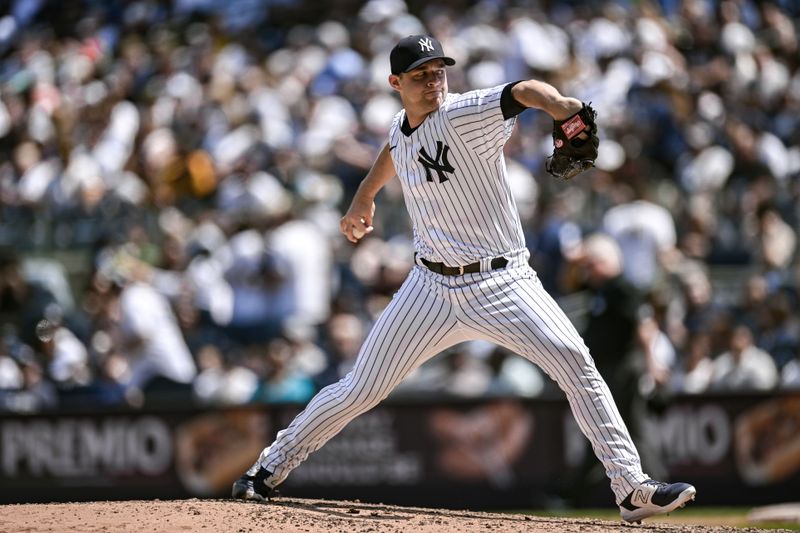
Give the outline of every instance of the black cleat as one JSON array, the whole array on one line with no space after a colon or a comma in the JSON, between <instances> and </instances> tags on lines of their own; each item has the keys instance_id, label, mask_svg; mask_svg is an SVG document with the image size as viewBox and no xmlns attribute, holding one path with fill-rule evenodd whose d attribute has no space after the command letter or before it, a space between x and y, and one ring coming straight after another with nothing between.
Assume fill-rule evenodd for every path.
<instances>
[{"instance_id":1,"label":"black cleat","mask_svg":"<svg viewBox=\"0 0 800 533\"><path fill-rule=\"evenodd\" d=\"M232 484L232 498L247 501L253 501L264 502L269 501L272 497L277 495L277 491L266 485L265 482L272 473L261 467L255 476L243 475Z\"/></svg>"},{"instance_id":2,"label":"black cleat","mask_svg":"<svg viewBox=\"0 0 800 533\"><path fill-rule=\"evenodd\" d=\"M683 506L695 498L696 490L692 485L685 483L677 483L669 484L653 480L647 480L638 485L634 489L619 506L622 519L628 522L639 522L643 519L656 515L668 513Z\"/></svg>"}]
</instances>

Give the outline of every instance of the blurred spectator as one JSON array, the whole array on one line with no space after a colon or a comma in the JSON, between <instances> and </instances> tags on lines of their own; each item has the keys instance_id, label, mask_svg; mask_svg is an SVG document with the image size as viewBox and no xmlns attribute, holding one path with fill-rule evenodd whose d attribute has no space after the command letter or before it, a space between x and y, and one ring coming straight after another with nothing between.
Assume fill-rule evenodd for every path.
<instances>
[{"instance_id":1,"label":"blurred spectator","mask_svg":"<svg viewBox=\"0 0 800 533\"><path fill-rule=\"evenodd\" d=\"M508 396L537 397L545 390L546 382L542 372L534 365L525 359L500 347L494 347L488 356L487 365L490 371L490 381L485 394L489 396Z\"/></svg>"},{"instance_id":2,"label":"blurred spectator","mask_svg":"<svg viewBox=\"0 0 800 533\"><path fill-rule=\"evenodd\" d=\"M663 265L670 265L674 263L674 255L676 251L676 231L672 216L667 209L643 198L632 198L609 209L603 217L602 229L617 241L622 251L624 262L624 276L640 290L648 290L663 274Z\"/></svg>"},{"instance_id":3,"label":"blurred spectator","mask_svg":"<svg viewBox=\"0 0 800 533\"><path fill-rule=\"evenodd\" d=\"M767 352L772 358L779 371L789 362L795 358L800 349L800 319L797 312L797 295L784 289L771 295L768 300L767 311L761 331L757 336L757 346Z\"/></svg>"},{"instance_id":4,"label":"blurred spectator","mask_svg":"<svg viewBox=\"0 0 800 533\"><path fill-rule=\"evenodd\" d=\"M676 393L699 394L705 392L710 385L714 369L714 363L712 357L710 337L706 332L695 332L689 336L679 368L673 375L671 382L671 390Z\"/></svg>"},{"instance_id":5,"label":"blurred spectator","mask_svg":"<svg viewBox=\"0 0 800 533\"><path fill-rule=\"evenodd\" d=\"M447 350L443 357L445 361L445 372L443 378L443 389L446 394L458 397L465 397L472 398L485 396L489 390L491 377L489 369L482 360L470 355L465 344L461 344Z\"/></svg>"},{"instance_id":6,"label":"blurred spectator","mask_svg":"<svg viewBox=\"0 0 800 533\"><path fill-rule=\"evenodd\" d=\"M325 327L325 336L323 342L323 346L328 357L327 367L314 377L319 389L336 382L349 373L353 368L366 332L364 323L357 315L350 313L338 313L331 316Z\"/></svg>"},{"instance_id":7,"label":"blurred spectator","mask_svg":"<svg viewBox=\"0 0 800 533\"><path fill-rule=\"evenodd\" d=\"M284 324L291 322L296 324L314 326L321 324L328 318L330 312L332 265L332 257L329 239L310 221L299 218L289 218L270 232L267 239L267 246L271 251L286 260L287 282L292 300L291 309L284 317Z\"/></svg>"},{"instance_id":8,"label":"blurred spectator","mask_svg":"<svg viewBox=\"0 0 800 533\"><path fill-rule=\"evenodd\" d=\"M778 374L774 363L770 355L754 345L751 329L744 325L738 325L733 330L730 340L730 349L714 358L712 376L708 387L713 390L740 391L762 391L774 389L778 382Z\"/></svg>"},{"instance_id":9,"label":"blurred spectator","mask_svg":"<svg viewBox=\"0 0 800 533\"><path fill-rule=\"evenodd\" d=\"M738 299L732 310L734 319L739 323L747 325L756 336L759 336L770 320L769 300L770 298L767 281L763 275L759 274L755 274L748 277L743 286Z\"/></svg>"},{"instance_id":10,"label":"blurred spectator","mask_svg":"<svg viewBox=\"0 0 800 533\"><path fill-rule=\"evenodd\" d=\"M795 390L800 388L800 357L798 357L786 364L781 371L781 378L780 383L783 388Z\"/></svg>"},{"instance_id":11,"label":"blurred spectator","mask_svg":"<svg viewBox=\"0 0 800 533\"><path fill-rule=\"evenodd\" d=\"M15 251L9 248L0 248L0 324L11 328L10 333L19 337L22 342L31 345L37 342L36 326L45 316L45 309L50 305L56 303L53 295L40 284L28 280L24 275L21 262Z\"/></svg>"},{"instance_id":12,"label":"blurred spectator","mask_svg":"<svg viewBox=\"0 0 800 533\"><path fill-rule=\"evenodd\" d=\"M640 308L639 315L640 320L637 333L638 349L642 353L645 363L645 371L639 381L639 387L642 394L647 397L667 390L673 373L677 365L677 356L676 351L666 332L662 328L662 324L655 318L651 305L645 304Z\"/></svg>"},{"instance_id":13,"label":"blurred spectator","mask_svg":"<svg viewBox=\"0 0 800 533\"><path fill-rule=\"evenodd\" d=\"M774 291L788 281L789 273L788 269L790 262L795 256L797 236L795 232L783 219L774 206L766 204L759 207L756 214L757 220L757 232L756 237L759 244L758 252L765 274L770 292Z\"/></svg>"},{"instance_id":14,"label":"blurred spectator","mask_svg":"<svg viewBox=\"0 0 800 533\"><path fill-rule=\"evenodd\" d=\"M225 303L215 302L217 309L226 309L213 315L229 336L236 342L245 344L257 342L265 342L279 334L281 329L283 318L293 311L289 266L284 258L268 249L260 233L254 229L247 229L234 235L220 251L221 261L227 290L216 296L226 296L229 301Z\"/></svg>"},{"instance_id":15,"label":"blurred spectator","mask_svg":"<svg viewBox=\"0 0 800 533\"><path fill-rule=\"evenodd\" d=\"M26 359L20 362L21 372L21 383L19 388L7 390L0 390L0 403L4 410L22 413L34 413L50 409L54 409L57 405L57 392L54 385L45 379L43 370L40 364L33 359Z\"/></svg>"},{"instance_id":16,"label":"blurred spectator","mask_svg":"<svg viewBox=\"0 0 800 533\"><path fill-rule=\"evenodd\" d=\"M729 317L726 308L714 298L714 289L708 274L701 264L695 263L687 263L678 277L683 297L682 323L681 328L674 332L675 336L672 341L678 346L684 346L687 337L702 331L709 331L712 350L717 353L727 346L728 330L727 326Z\"/></svg>"},{"instance_id":17,"label":"blurred spectator","mask_svg":"<svg viewBox=\"0 0 800 533\"><path fill-rule=\"evenodd\" d=\"M304 375L313 377L319 375L327 366L326 352L316 343L317 329L311 327L306 324L288 324L284 329L283 335L291 345L294 355L290 363L294 371L296 371Z\"/></svg>"},{"instance_id":18,"label":"blurred spectator","mask_svg":"<svg viewBox=\"0 0 800 533\"><path fill-rule=\"evenodd\" d=\"M265 365L265 371L258 387L252 396L252 401L264 403L292 403L305 404L310 400L316 391L313 381L310 377L299 372L291 366L291 361L294 355L292 344L282 338L276 338L267 344L264 351Z\"/></svg>"},{"instance_id":19,"label":"blurred spectator","mask_svg":"<svg viewBox=\"0 0 800 533\"><path fill-rule=\"evenodd\" d=\"M541 279L544 287L553 294L560 295L570 290L567 286L571 282L564 279L567 263L574 258L574 254L581 240L581 231L579 226L574 220L570 210L568 198L564 195L558 195L542 206L540 211L536 234L527 236L526 240L531 249L531 264Z\"/></svg>"},{"instance_id":20,"label":"blurred spectator","mask_svg":"<svg viewBox=\"0 0 800 533\"><path fill-rule=\"evenodd\" d=\"M16 361L12 356L9 350L8 344L4 338L0 338L0 395L5 391L21 389L23 382L23 376L20 368Z\"/></svg>"},{"instance_id":21,"label":"blurred spectator","mask_svg":"<svg viewBox=\"0 0 800 533\"><path fill-rule=\"evenodd\" d=\"M258 385L258 376L249 368L231 363L227 363L217 347L209 345L200 349L197 355L198 368L199 372L193 383L194 396L203 404L228 405L238 405L248 403L256 392Z\"/></svg>"},{"instance_id":22,"label":"blurred spectator","mask_svg":"<svg viewBox=\"0 0 800 533\"><path fill-rule=\"evenodd\" d=\"M140 281L131 281L117 287L118 297L118 349L127 359L131 371L125 386L131 391L141 391L145 394L178 393L190 386L196 374L196 366L183 338L176 319L168 301L148 284Z\"/></svg>"},{"instance_id":23,"label":"blurred spectator","mask_svg":"<svg viewBox=\"0 0 800 533\"><path fill-rule=\"evenodd\" d=\"M130 367L127 359L115 351L106 355L100 363L100 368L98 376L89 389L91 400L95 405L106 407L135 406L138 399L126 394L126 388L130 375Z\"/></svg>"},{"instance_id":24,"label":"blurred spectator","mask_svg":"<svg viewBox=\"0 0 800 533\"><path fill-rule=\"evenodd\" d=\"M62 323L61 315L49 311L46 315L46 326L40 327L39 336L40 351L48 363L47 374L60 389L67 389L75 387L84 387L90 385L94 378L90 363L88 351L85 345L77 338L75 334Z\"/></svg>"}]
</instances>

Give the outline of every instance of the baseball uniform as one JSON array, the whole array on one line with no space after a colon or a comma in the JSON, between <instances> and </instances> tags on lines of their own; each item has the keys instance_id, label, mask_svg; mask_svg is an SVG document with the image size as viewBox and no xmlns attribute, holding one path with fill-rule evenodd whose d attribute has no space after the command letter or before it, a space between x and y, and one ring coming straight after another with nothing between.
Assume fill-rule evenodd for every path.
<instances>
[{"instance_id":1,"label":"baseball uniform","mask_svg":"<svg viewBox=\"0 0 800 533\"><path fill-rule=\"evenodd\" d=\"M478 339L494 342L529 359L549 374L566 394L574 416L606 470L618 504L649 479L640 468L639 457L612 398L579 334L530 268L517 209L508 183L503 148L523 107L512 96L513 83L460 94L447 94L441 105L413 129L408 122L405 109L395 116L389 132L388 148L413 226L416 265L368 334L352 371L338 382L322 389L263 453L243 479L261 475L266 486L275 487L310 454L322 446L354 418L377 405L412 371L442 350L465 340ZM441 52L441 45L427 35L405 38L408 70L436 57L452 64Z\"/></svg>"}]
</instances>

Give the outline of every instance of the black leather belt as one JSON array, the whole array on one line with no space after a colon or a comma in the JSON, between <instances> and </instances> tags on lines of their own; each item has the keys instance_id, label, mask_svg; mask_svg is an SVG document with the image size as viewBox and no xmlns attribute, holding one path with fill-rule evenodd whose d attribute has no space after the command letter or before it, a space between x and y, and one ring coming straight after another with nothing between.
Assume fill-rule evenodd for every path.
<instances>
[{"instance_id":1,"label":"black leather belt","mask_svg":"<svg viewBox=\"0 0 800 533\"><path fill-rule=\"evenodd\" d=\"M442 263L432 262L416 255L421 263L430 270L436 273L448 276L464 275L470 273L476 273L480 272L480 262L476 262L471 264L455 267L447 266ZM490 265L491 270L500 269L506 267L509 261L504 257L496 257L491 260Z\"/></svg>"}]
</instances>

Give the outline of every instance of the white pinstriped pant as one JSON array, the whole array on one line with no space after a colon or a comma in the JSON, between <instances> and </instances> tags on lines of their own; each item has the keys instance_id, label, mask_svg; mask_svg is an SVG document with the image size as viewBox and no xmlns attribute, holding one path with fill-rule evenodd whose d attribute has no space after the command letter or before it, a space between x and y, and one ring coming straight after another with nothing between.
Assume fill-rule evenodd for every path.
<instances>
[{"instance_id":1,"label":"white pinstriped pant","mask_svg":"<svg viewBox=\"0 0 800 533\"><path fill-rule=\"evenodd\" d=\"M275 487L311 453L320 448L357 416L376 406L413 370L438 353L459 342L479 339L493 342L522 355L543 369L565 392L577 423L605 468L618 504L632 491L634 485L648 478L642 472L638 454L607 387L574 326L542 286L534 271L526 264L492 272L447 277L416 265L366 337L352 371L338 382L323 388L262 453L248 473L253 476L261 465L273 474L267 482Z\"/></svg>"}]
</instances>

